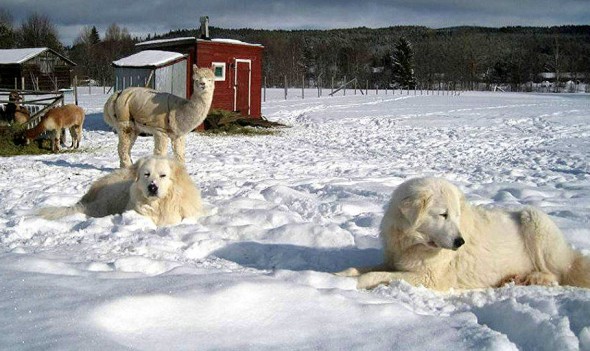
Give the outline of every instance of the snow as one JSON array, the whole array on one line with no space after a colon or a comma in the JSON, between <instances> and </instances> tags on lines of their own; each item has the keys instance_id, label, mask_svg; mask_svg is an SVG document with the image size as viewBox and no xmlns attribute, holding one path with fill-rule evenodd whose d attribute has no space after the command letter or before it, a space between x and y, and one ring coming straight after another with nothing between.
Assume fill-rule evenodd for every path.
<instances>
[{"instance_id":1,"label":"snow","mask_svg":"<svg viewBox=\"0 0 590 351\"><path fill-rule=\"evenodd\" d=\"M137 43L136 46L140 46L158 44L168 43L172 43L184 41L194 41L197 39L194 37L178 37L176 38L160 39L141 42L142 43Z\"/></svg>"},{"instance_id":2,"label":"snow","mask_svg":"<svg viewBox=\"0 0 590 351\"><path fill-rule=\"evenodd\" d=\"M32 48L10 49L0 49L0 64L19 64L25 62L30 59L36 56L49 49L45 47L39 48Z\"/></svg>"},{"instance_id":3,"label":"snow","mask_svg":"<svg viewBox=\"0 0 590 351\"><path fill-rule=\"evenodd\" d=\"M259 46L262 46L259 44L255 44L249 43L234 39L214 38L213 38L209 40L213 42L214 42L230 44L239 45Z\"/></svg>"},{"instance_id":4,"label":"snow","mask_svg":"<svg viewBox=\"0 0 590 351\"><path fill-rule=\"evenodd\" d=\"M116 137L101 120L105 95L79 95L80 103L87 113L81 152L2 158L0 168L0 350L88 350L278 350L311 349L349 350L434 349L471 350L590 350L590 290L568 287L525 287L510 285L497 289L440 293L398 282L369 291L356 290L354 280L330 274L347 267L380 263L381 251L377 228L392 190L407 178L426 175L443 176L456 183L473 203L512 207L536 205L551 215L571 244L590 255L590 112L587 94L463 93L459 96L372 92L367 96L353 94L316 98L310 89L301 100L299 90L291 90L288 101L282 99L283 90L268 90L262 113L268 118L292 126L270 136L208 136L196 133L187 137L187 169L201 189L207 215L175 226L157 228L147 219L133 212L102 218L88 218L81 214L51 222L31 215L36 208L49 205L67 205L76 202L95 179L117 168ZM135 159L152 152L153 140L142 136L131 153Z\"/></svg>"},{"instance_id":5,"label":"snow","mask_svg":"<svg viewBox=\"0 0 590 351\"><path fill-rule=\"evenodd\" d=\"M113 65L120 67L144 67L149 66L154 67L158 67L182 58L186 55L178 53L165 51L155 50L145 50L113 62Z\"/></svg>"}]
</instances>

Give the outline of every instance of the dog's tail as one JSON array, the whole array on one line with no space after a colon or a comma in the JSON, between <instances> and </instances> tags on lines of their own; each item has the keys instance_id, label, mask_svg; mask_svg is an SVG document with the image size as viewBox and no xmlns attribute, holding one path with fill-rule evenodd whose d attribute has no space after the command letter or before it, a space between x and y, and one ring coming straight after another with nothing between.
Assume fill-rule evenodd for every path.
<instances>
[{"instance_id":1,"label":"dog's tail","mask_svg":"<svg viewBox=\"0 0 590 351\"><path fill-rule=\"evenodd\" d=\"M590 288L590 258L585 256L579 252L574 252L574 258L568 270L562 278L562 284L564 285L575 286L579 287Z\"/></svg>"},{"instance_id":2,"label":"dog's tail","mask_svg":"<svg viewBox=\"0 0 590 351\"><path fill-rule=\"evenodd\" d=\"M84 213L84 206L80 203L70 206L58 207L60 206L53 206L41 208L36 214L36 215L49 220L54 220L68 216L78 213Z\"/></svg>"}]
</instances>

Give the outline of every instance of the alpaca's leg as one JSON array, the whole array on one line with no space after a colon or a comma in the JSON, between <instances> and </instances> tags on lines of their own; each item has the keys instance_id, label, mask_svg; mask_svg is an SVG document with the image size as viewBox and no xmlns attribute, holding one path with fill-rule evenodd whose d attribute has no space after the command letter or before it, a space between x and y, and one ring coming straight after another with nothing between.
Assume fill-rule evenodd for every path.
<instances>
[{"instance_id":1,"label":"alpaca's leg","mask_svg":"<svg viewBox=\"0 0 590 351\"><path fill-rule=\"evenodd\" d=\"M66 147L65 143L66 141L66 128L62 128L60 134L60 146L62 146Z\"/></svg>"},{"instance_id":2,"label":"alpaca's leg","mask_svg":"<svg viewBox=\"0 0 590 351\"><path fill-rule=\"evenodd\" d=\"M174 154L176 158L181 164L185 164L185 142L186 136L182 136L172 140L172 147Z\"/></svg>"},{"instance_id":3,"label":"alpaca's leg","mask_svg":"<svg viewBox=\"0 0 590 351\"><path fill-rule=\"evenodd\" d=\"M168 148L168 142L169 138L165 133L159 132L155 132L154 134L153 132L154 138L154 155L157 155L162 156L166 155Z\"/></svg>"},{"instance_id":4,"label":"alpaca's leg","mask_svg":"<svg viewBox=\"0 0 590 351\"><path fill-rule=\"evenodd\" d=\"M76 142L77 140L77 133L76 126L73 126L69 128L69 130L71 139L71 143L70 148L77 148L78 146Z\"/></svg>"},{"instance_id":5,"label":"alpaca's leg","mask_svg":"<svg viewBox=\"0 0 590 351\"><path fill-rule=\"evenodd\" d=\"M61 129L57 129L53 131L52 147L52 151L54 152L58 152L60 148L60 144L61 142L60 138L62 131Z\"/></svg>"},{"instance_id":6,"label":"alpaca's leg","mask_svg":"<svg viewBox=\"0 0 590 351\"><path fill-rule=\"evenodd\" d=\"M76 145L75 147L76 149L79 148L80 142L82 137L83 127L84 126L80 125L76 128Z\"/></svg>"},{"instance_id":7,"label":"alpaca's leg","mask_svg":"<svg viewBox=\"0 0 590 351\"><path fill-rule=\"evenodd\" d=\"M126 128L120 128L118 131L119 141L118 146L118 150L120 161L120 168L128 167L132 165L131 154L131 149L137 138L137 135L134 130L130 127Z\"/></svg>"}]
</instances>

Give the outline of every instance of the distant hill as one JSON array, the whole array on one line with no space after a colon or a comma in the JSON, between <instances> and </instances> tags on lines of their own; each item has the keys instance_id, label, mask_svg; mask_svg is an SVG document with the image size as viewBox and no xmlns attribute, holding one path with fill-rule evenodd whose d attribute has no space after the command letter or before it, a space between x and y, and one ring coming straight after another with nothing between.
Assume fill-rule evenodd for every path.
<instances>
[{"instance_id":1,"label":"distant hill","mask_svg":"<svg viewBox=\"0 0 590 351\"><path fill-rule=\"evenodd\" d=\"M394 26L385 28L368 28L364 27L326 30L278 30L210 28L211 38L229 38L265 45L264 72L270 85L281 85L286 74L290 82L300 82L303 74L311 85L323 78L323 86L334 77L338 81L353 77L381 86L390 83L391 77L387 66L394 46L398 39L403 36L412 43L415 54L415 72L419 82L436 82L440 80L458 82L465 85L481 82L492 84L500 82L516 85L531 81L539 81L541 72L566 72L583 80L590 76L590 26L523 27L519 26L497 28L466 26L435 29L422 26ZM198 29L183 29L148 38L155 39L200 35ZM385 67L381 70L373 70L372 67Z\"/></svg>"}]
</instances>

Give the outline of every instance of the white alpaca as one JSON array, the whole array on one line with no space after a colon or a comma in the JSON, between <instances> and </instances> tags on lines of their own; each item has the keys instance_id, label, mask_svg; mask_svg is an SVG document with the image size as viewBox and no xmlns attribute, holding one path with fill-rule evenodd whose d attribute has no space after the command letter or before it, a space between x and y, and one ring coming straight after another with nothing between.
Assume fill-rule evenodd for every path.
<instances>
[{"instance_id":1,"label":"white alpaca","mask_svg":"<svg viewBox=\"0 0 590 351\"><path fill-rule=\"evenodd\" d=\"M204 121L209 111L212 102L214 90L214 72L208 68L198 68L195 64L193 78L194 92L191 98L187 100L171 94L157 91L149 88L135 87L128 88L111 96L104 105L104 121L116 130L119 138L118 151L121 167L129 167L132 163L130 153L137 136L142 132L154 135L154 155L165 155L168 147L168 140L172 140L172 146L175 157L184 164L185 136Z\"/></svg>"}]
</instances>

